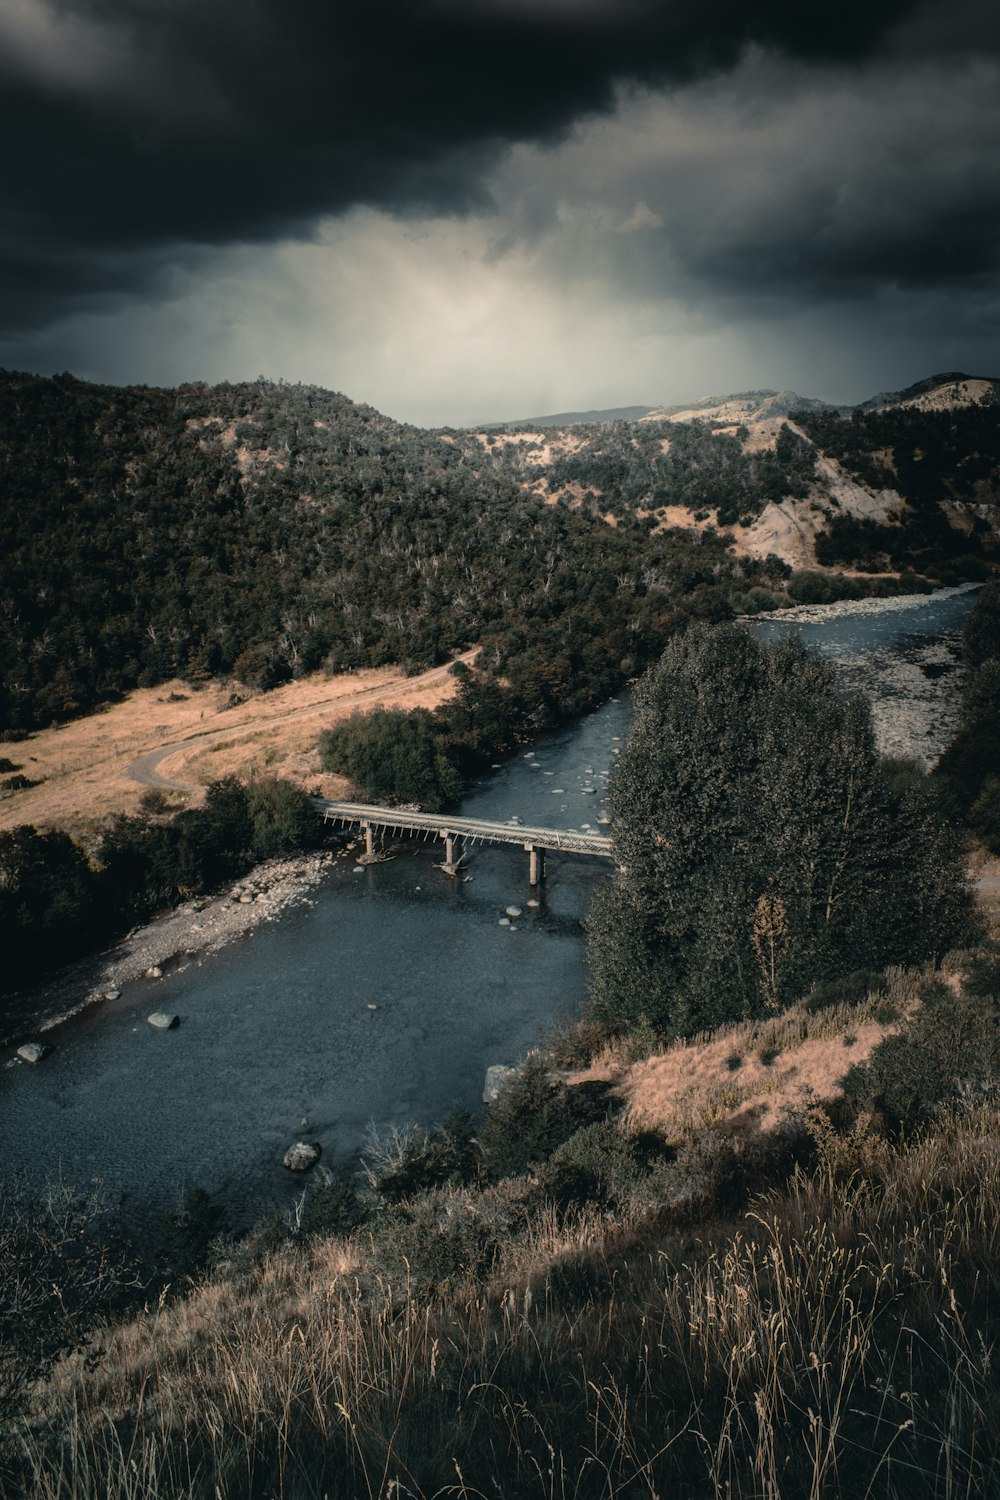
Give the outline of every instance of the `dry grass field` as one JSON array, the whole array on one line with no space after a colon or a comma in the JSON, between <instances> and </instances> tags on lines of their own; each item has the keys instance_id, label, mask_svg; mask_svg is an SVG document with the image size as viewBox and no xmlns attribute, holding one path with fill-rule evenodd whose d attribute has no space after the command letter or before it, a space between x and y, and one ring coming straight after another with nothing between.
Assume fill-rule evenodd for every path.
<instances>
[{"instance_id":1,"label":"dry grass field","mask_svg":"<svg viewBox=\"0 0 1000 1500\"><path fill-rule=\"evenodd\" d=\"M336 720L378 707L434 708L452 696L456 685L447 665L409 678L396 666L331 676L316 673L228 708L235 684L193 686L177 680L131 693L122 702L68 724L50 728L3 747L5 754L36 786L13 793L0 802L0 829L27 822L44 829L61 828L86 839L115 812L136 813L145 787L132 770L138 758L177 745L156 767L160 775L193 788L173 795L175 806L196 804L206 782L230 773L273 771L331 796L343 792L346 783L321 771L316 748L319 732Z\"/></svg>"}]
</instances>

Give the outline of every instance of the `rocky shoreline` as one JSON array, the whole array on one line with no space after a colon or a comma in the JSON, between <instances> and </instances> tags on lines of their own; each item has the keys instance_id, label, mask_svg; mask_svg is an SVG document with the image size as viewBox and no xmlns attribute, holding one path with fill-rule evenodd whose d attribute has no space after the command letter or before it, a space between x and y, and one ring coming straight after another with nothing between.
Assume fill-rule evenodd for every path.
<instances>
[{"instance_id":1,"label":"rocky shoreline","mask_svg":"<svg viewBox=\"0 0 1000 1500\"><path fill-rule=\"evenodd\" d=\"M344 851L323 851L265 862L223 892L187 902L127 934L114 947L97 956L80 961L34 991L22 995L5 1027L9 1035L0 1039L0 1044L14 1044L29 1034L42 1034L90 1006L115 997L127 986L146 979L153 980L198 963L292 907L311 904L310 893Z\"/></svg>"}]
</instances>

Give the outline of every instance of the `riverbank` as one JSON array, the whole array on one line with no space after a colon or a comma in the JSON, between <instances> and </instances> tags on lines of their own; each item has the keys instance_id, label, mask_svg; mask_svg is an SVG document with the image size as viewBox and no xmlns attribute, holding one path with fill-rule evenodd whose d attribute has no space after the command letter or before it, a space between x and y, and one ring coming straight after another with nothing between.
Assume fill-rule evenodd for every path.
<instances>
[{"instance_id":1,"label":"riverbank","mask_svg":"<svg viewBox=\"0 0 1000 1500\"><path fill-rule=\"evenodd\" d=\"M930 601L939 602L965 595L983 587L982 582L976 581L950 587L929 590L925 593L905 594L890 596L875 596L857 599L841 600L830 603L806 605L795 605L775 611L766 617L782 622L797 623L822 623L853 616L893 614L926 606ZM739 617L739 623L759 622L763 616L759 614Z\"/></svg>"},{"instance_id":2,"label":"riverbank","mask_svg":"<svg viewBox=\"0 0 1000 1500\"><path fill-rule=\"evenodd\" d=\"M294 908L313 905L311 893L331 867L354 847L353 843L338 851L322 851L268 861L254 868L245 878L213 895L192 900L137 927L106 952L74 963L50 981L14 997L0 1045L16 1045L28 1033L41 1036L80 1012L117 995L138 982L184 972Z\"/></svg>"}]
</instances>

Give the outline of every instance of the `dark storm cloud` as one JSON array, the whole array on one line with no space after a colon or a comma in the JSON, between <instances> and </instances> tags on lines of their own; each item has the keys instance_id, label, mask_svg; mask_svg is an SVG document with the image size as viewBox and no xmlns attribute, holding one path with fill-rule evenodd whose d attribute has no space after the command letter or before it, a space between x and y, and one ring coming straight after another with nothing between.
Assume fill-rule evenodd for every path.
<instances>
[{"instance_id":1,"label":"dark storm cloud","mask_svg":"<svg viewBox=\"0 0 1000 1500\"><path fill-rule=\"evenodd\" d=\"M486 175L509 142L555 140L582 117L611 109L623 81L658 88L731 68L750 43L811 63L858 64L874 54L908 56L996 48L998 27L989 6L950 7L944 44L937 6L925 10L908 0L808 8L798 0L686 0L658 5L635 0L389 0L377 6L318 0L8 0L0 19L0 123L6 148L0 161L0 327L30 329L98 296L152 290L170 262L196 253L194 247L309 236L318 218L362 203L404 212L463 212L486 205Z\"/></svg>"}]
</instances>

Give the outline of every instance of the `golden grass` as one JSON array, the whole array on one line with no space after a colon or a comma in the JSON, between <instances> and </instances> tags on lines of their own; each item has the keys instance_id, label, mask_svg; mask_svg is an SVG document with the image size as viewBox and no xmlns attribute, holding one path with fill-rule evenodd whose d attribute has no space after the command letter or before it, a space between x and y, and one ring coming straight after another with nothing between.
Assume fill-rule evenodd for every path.
<instances>
[{"instance_id":1,"label":"golden grass","mask_svg":"<svg viewBox=\"0 0 1000 1500\"><path fill-rule=\"evenodd\" d=\"M914 1011L922 977L919 972L894 969L888 973L888 991L876 991L859 1003L836 1003L814 1013L801 1003L771 1019L744 1022L680 1042L655 1055L635 1061L629 1054L630 1042L612 1043L596 1054L589 1069L570 1075L571 1081L600 1080L610 1083L625 1103L624 1120L631 1129L652 1129L677 1144L712 1126L727 1124L767 1132L814 1104L832 1102L841 1095L843 1080L850 1067L866 1060L882 1039L898 1028L898 1022L884 1019L888 1007L902 1020Z\"/></svg>"},{"instance_id":2,"label":"golden grass","mask_svg":"<svg viewBox=\"0 0 1000 1500\"><path fill-rule=\"evenodd\" d=\"M67 724L38 732L5 748L6 755L39 785L0 800L0 829L27 822L44 829L60 828L85 837L117 812L136 813L144 789L128 772L139 755L193 737L197 743L166 758L158 768L167 778L200 786L230 772L245 776L280 764L283 776L333 796L345 792L346 781L322 773L316 751L319 731L337 720L374 707L435 708L452 696L457 686L446 665L410 678L395 666L330 676L317 672L227 709L234 684L195 687L178 680L130 693L122 702ZM199 801L197 790L186 800Z\"/></svg>"},{"instance_id":3,"label":"golden grass","mask_svg":"<svg viewBox=\"0 0 1000 1500\"><path fill-rule=\"evenodd\" d=\"M336 1240L274 1255L242 1276L211 1284L104 1335L96 1369L75 1356L43 1388L19 1446L27 1490L39 1500L269 1496L316 1500L502 1496L506 1499L662 1496L835 1500L976 1500L996 1494L1000 1473L1000 1394L992 1361L1000 1243L1000 1112L987 1108L945 1120L931 1136L898 1148L860 1134L847 1141L818 1126L819 1164L733 1222L691 1236L651 1218L623 1227L594 1212L562 1226L550 1212L527 1240L510 1246L491 1280L423 1300L359 1262L357 1248Z\"/></svg>"}]
</instances>

